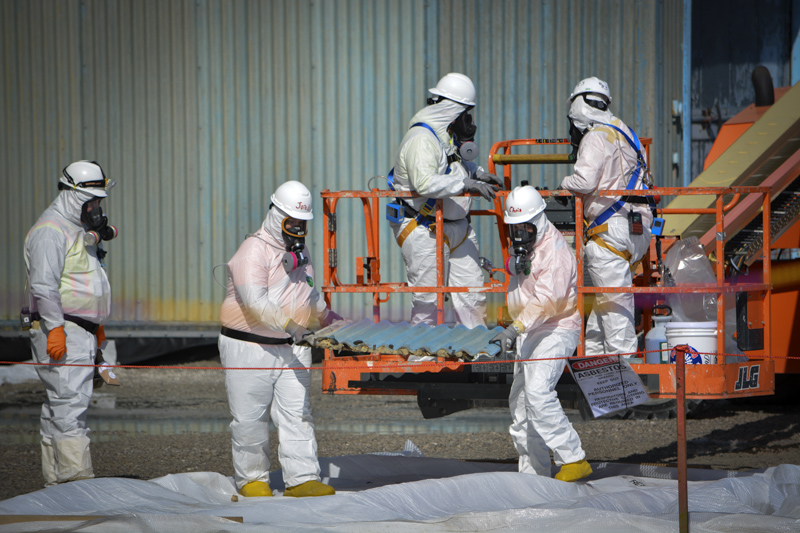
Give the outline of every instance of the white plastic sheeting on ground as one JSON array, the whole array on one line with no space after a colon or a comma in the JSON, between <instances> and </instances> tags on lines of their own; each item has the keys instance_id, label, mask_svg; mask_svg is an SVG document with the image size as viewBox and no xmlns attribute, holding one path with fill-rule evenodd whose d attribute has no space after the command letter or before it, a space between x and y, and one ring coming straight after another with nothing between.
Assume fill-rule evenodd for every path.
<instances>
[{"instance_id":1,"label":"white plastic sheeting on ground","mask_svg":"<svg viewBox=\"0 0 800 533\"><path fill-rule=\"evenodd\" d=\"M63 531L100 532L164 531L195 533L210 531L235 532L320 531L356 532L377 531L430 532L499 530L565 532L673 532L678 531L677 472L665 467L594 463L595 472L585 482L566 483L539 476L516 473L516 465L423 458L411 443L403 454L346 456L320 459L324 478L338 490L336 496L299 499L281 497L284 489L279 470L270 475L276 498L232 498L236 493L232 478L209 472L176 474L148 481L119 478L99 478L60 485L0 502L0 532ZM762 471L736 472L690 469L689 498L691 532L800 532L800 465L783 465ZM19 521L11 515L48 515L51 521ZM225 517L241 519L241 524Z\"/></svg>"},{"instance_id":2,"label":"white plastic sheeting on ground","mask_svg":"<svg viewBox=\"0 0 800 533\"><path fill-rule=\"evenodd\" d=\"M7 383L12 384L21 383L27 381L34 381L39 382L39 377L36 371L36 366L32 364L34 360L30 359L20 364L0 365L0 385ZM103 352L103 358L106 363L113 365L117 365L117 355L115 341L109 340Z\"/></svg>"},{"instance_id":3,"label":"white plastic sheeting on ground","mask_svg":"<svg viewBox=\"0 0 800 533\"><path fill-rule=\"evenodd\" d=\"M39 381L39 378L36 372L36 367L32 365L22 364L17 365L0 365L0 385L7 383L13 384L28 381ZM28 361L32 363L32 360Z\"/></svg>"}]
</instances>

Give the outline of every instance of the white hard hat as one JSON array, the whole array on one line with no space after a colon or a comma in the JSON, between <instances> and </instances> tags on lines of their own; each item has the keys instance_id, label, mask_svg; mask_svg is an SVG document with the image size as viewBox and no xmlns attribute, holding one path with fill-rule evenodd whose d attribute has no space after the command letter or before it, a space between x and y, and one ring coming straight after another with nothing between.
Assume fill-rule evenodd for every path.
<instances>
[{"instance_id":1,"label":"white hard hat","mask_svg":"<svg viewBox=\"0 0 800 533\"><path fill-rule=\"evenodd\" d=\"M539 192L532 186L527 185L525 186L515 187L508 195L505 202L504 217L505 224L518 224L530 221L545 211L546 205Z\"/></svg>"},{"instance_id":2,"label":"white hard hat","mask_svg":"<svg viewBox=\"0 0 800 533\"><path fill-rule=\"evenodd\" d=\"M313 219L312 206L312 197L310 192L306 186L297 181L287 181L278 187L271 197L271 202L289 216L301 220L309 220Z\"/></svg>"},{"instance_id":3,"label":"white hard hat","mask_svg":"<svg viewBox=\"0 0 800 533\"><path fill-rule=\"evenodd\" d=\"M437 95L467 106L476 106L476 91L473 83L468 76L458 73L449 73L441 78L434 88L429 89L430 93Z\"/></svg>"},{"instance_id":4,"label":"white hard hat","mask_svg":"<svg viewBox=\"0 0 800 533\"><path fill-rule=\"evenodd\" d=\"M600 95L606 99L606 103L609 105L612 99L610 93L609 87L607 83L595 77L590 77L580 81L575 87L569 98L570 103L574 98L582 94L590 93L594 95Z\"/></svg>"},{"instance_id":5,"label":"white hard hat","mask_svg":"<svg viewBox=\"0 0 800 533\"><path fill-rule=\"evenodd\" d=\"M91 194L97 197L108 197L107 188L109 188L109 182L99 164L93 161L87 161L83 160L72 163L63 169L62 175L59 179L59 189L66 190L77 189Z\"/></svg>"}]
</instances>

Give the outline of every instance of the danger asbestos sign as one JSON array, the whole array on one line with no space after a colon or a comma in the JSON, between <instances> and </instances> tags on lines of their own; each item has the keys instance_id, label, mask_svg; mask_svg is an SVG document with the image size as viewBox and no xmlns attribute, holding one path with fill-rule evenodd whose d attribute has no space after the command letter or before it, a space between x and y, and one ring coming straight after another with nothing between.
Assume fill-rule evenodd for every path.
<instances>
[{"instance_id":1,"label":"danger asbestos sign","mask_svg":"<svg viewBox=\"0 0 800 533\"><path fill-rule=\"evenodd\" d=\"M646 402L649 397L639 377L621 356L603 356L590 358L569 358L569 369L589 404L595 417Z\"/></svg>"}]
</instances>

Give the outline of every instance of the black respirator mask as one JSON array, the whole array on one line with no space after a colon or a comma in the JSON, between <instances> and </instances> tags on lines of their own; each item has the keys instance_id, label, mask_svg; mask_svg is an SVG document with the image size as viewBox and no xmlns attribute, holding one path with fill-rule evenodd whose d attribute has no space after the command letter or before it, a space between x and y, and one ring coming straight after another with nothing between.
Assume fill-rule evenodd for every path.
<instances>
[{"instance_id":1,"label":"black respirator mask","mask_svg":"<svg viewBox=\"0 0 800 533\"><path fill-rule=\"evenodd\" d=\"M478 147L474 141L474 137L478 127L474 123L472 115L468 112L473 108L469 107L464 112L463 111L449 127L454 137L454 141L460 158L465 161L471 161L477 158L478 154Z\"/></svg>"},{"instance_id":2,"label":"black respirator mask","mask_svg":"<svg viewBox=\"0 0 800 533\"><path fill-rule=\"evenodd\" d=\"M531 261L533 257L528 258L528 256L533 250L537 235L537 227L531 222L516 224L510 224L508 227L514 255L513 264L510 257L506 266L508 271L512 274L519 275L529 275L531 271Z\"/></svg>"},{"instance_id":3,"label":"black respirator mask","mask_svg":"<svg viewBox=\"0 0 800 533\"><path fill-rule=\"evenodd\" d=\"M307 221L287 217L281 222L282 235L287 251L283 256L282 261L284 270L288 273L303 265L308 264L308 259L303 253L305 246L305 238L307 235Z\"/></svg>"},{"instance_id":4,"label":"black respirator mask","mask_svg":"<svg viewBox=\"0 0 800 533\"><path fill-rule=\"evenodd\" d=\"M90 246L98 245L102 241L110 241L118 236L118 230L114 225L109 225L107 216L103 214L102 208L100 205L101 198L96 197L84 203L81 209L81 215L80 219L86 228L84 239L85 245Z\"/></svg>"},{"instance_id":5,"label":"black respirator mask","mask_svg":"<svg viewBox=\"0 0 800 533\"><path fill-rule=\"evenodd\" d=\"M569 129L570 143L572 147L572 152L571 157L575 160L577 159L577 155L581 141L585 134L585 132L576 127L572 119L573 118L568 117L569 125Z\"/></svg>"}]
</instances>

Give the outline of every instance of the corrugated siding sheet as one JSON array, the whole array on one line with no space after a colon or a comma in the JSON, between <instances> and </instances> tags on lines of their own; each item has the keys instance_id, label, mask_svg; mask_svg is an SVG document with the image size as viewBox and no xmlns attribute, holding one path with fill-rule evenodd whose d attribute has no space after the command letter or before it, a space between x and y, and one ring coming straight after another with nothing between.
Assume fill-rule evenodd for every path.
<instances>
[{"instance_id":1,"label":"corrugated siding sheet","mask_svg":"<svg viewBox=\"0 0 800 533\"><path fill-rule=\"evenodd\" d=\"M362 353L399 353L403 355L454 357L471 360L478 356L493 357L500 353L500 345L489 342L502 331L502 326L491 329L480 326L470 329L460 324L451 327L446 325L432 326L422 323L412 326L407 322L396 323L381 321L376 324L369 317L350 324L333 324L316 332L312 336L304 338L311 346L324 349L347 350Z\"/></svg>"},{"instance_id":2,"label":"corrugated siding sheet","mask_svg":"<svg viewBox=\"0 0 800 533\"><path fill-rule=\"evenodd\" d=\"M6 181L1 235L0 318L15 319L22 299L24 235L56 194L56 179L64 165L76 159L96 159L118 183L105 208L122 235L107 245L115 321L214 323L225 291L213 282L213 267L228 260L246 234L260 226L274 188L286 179L300 179L318 196L320 190L366 189L369 177L387 174L411 115L426 103L427 91L446 71L461 71L473 78L479 93L475 115L483 162L493 141L522 137L564 137L567 131L565 99L579 79L593 74L609 81L614 96L613 111L644 137L656 137L651 157L660 184L675 185L670 158L679 141L671 119L671 100L680 98L680 1L583 1L321 1L193 0L189 1L21 0L0 3L0 64L3 80L0 90L0 147ZM339 263L342 282L354 282L355 258L367 252L357 231L364 225L360 202L340 202ZM382 280L405 281L404 267L387 225L381 229ZM569 167L522 168L514 177L553 188ZM500 250L494 221L476 222L483 254L499 263ZM371 316L371 304L364 296L334 296L334 306L344 314ZM322 283L321 225L314 224L310 241L318 286ZM383 317L399 321L408 317L409 296L394 295ZM319 224L322 204L315 204Z\"/></svg>"}]
</instances>

